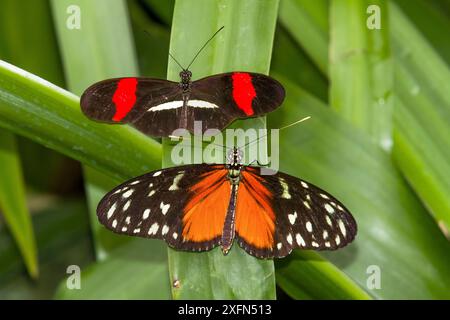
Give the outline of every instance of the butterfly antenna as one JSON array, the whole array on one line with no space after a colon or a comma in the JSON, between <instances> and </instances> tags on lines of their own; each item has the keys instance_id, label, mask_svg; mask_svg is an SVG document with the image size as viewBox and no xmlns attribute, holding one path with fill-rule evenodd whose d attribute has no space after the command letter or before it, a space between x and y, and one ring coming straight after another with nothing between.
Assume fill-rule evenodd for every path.
<instances>
[{"instance_id":1,"label":"butterfly antenna","mask_svg":"<svg viewBox=\"0 0 450 320\"><path fill-rule=\"evenodd\" d=\"M187 70L187 67L186 69L182 67L182 65L177 61L173 55L169 52L169 55L176 63L182 70Z\"/></svg>"},{"instance_id":2,"label":"butterfly antenna","mask_svg":"<svg viewBox=\"0 0 450 320\"><path fill-rule=\"evenodd\" d=\"M305 117L292 123L285 126L279 128L278 130L283 130L290 127L298 124L307 120L311 118L311 116L306 116L308 117ZM265 134L249 142L243 146L243 148L251 144L268 135L267 131Z\"/></svg>"},{"instance_id":3,"label":"butterfly antenna","mask_svg":"<svg viewBox=\"0 0 450 320\"><path fill-rule=\"evenodd\" d=\"M203 46L199 49L197 53L189 64L186 70L189 69L192 64L196 59L201 52L215 36L223 29L224 29L224 26L223 26L217 30Z\"/></svg>"}]
</instances>

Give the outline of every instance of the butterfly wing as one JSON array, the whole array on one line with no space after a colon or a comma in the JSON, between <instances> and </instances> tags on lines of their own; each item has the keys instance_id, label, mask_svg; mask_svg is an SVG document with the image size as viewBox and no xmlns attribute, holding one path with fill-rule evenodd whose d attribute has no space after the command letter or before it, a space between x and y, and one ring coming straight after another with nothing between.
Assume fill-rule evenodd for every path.
<instances>
[{"instance_id":1,"label":"butterfly wing","mask_svg":"<svg viewBox=\"0 0 450 320\"><path fill-rule=\"evenodd\" d=\"M228 203L230 190L229 183L226 177L227 172L223 165L214 165L200 164L176 167L154 171L128 181L115 188L100 201L97 210L99 221L107 228L117 233L148 238L164 239L170 246L180 250L202 251L211 249L219 244Z\"/></svg>"},{"instance_id":2,"label":"butterfly wing","mask_svg":"<svg viewBox=\"0 0 450 320\"><path fill-rule=\"evenodd\" d=\"M129 78L118 78L105 80L94 84L87 89L85 91L81 97L80 103L82 111L86 116L94 120L110 123L130 123L137 127L140 131L150 135L158 135L160 132L160 126L164 127L164 122L155 126L153 122L145 126L139 120L148 113L151 117L154 116L149 110L154 107L181 100L182 92L177 82L174 82L160 79L128 77Z\"/></svg>"},{"instance_id":3,"label":"butterfly wing","mask_svg":"<svg viewBox=\"0 0 450 320\"><path fill-rule=\"evenodd\" d=\"M328 193L310 183L281 172L273 175L259 175L259 168L253 167L246 167L242 174L242 180L239 188L238 201L236 211L236 228L238 244L249 253L261 258L282 257L287 255L295 248L322 250L334 250L345 246L353 240L357 231L357 225L352 215L344 205Z\"/></svg>"},{"instance_id":4,"label":"butterfly wing","mask_svg":"<svg viewBox=\"0 0 450 320\"><path fill-rule=\"evenodd\" d=\"M274 110L282 104L285 96L285 91L282 85L276 80L263 74L244 72L230 72L211 76L192 82L192 90L191 99L202 100L208 101L220 107L220 111L225 114L231 116L233 120L237 118L244 118L261 116Z\"/></svg>"}]
</instances>

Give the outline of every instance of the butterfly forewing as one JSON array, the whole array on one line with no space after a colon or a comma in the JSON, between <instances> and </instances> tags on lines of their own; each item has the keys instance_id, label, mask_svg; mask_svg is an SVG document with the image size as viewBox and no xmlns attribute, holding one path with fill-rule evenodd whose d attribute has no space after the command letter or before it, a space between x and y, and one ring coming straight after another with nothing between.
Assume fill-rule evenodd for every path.
<instances>
[{"instance_id":1,"label":"butterfly forewing","mask_svg":"<svg viewBox=\"0 0 450 320\"><path fill-rule=\"evenodd\" d=\"M170 246L181 250L202 251L211 249L219 244L220 237L217 231L222 228L220 216L221 209L217 202L225 196L225 203L227 194L221 194L228 186L224 186L214 194L215 186L228 182L225 178L226 171L223 165L212 166L206 165L190 165L158 170L127 181L109 192L100 202L97 209L97 214L100 221L107 228L117 233L148 238L164 239ZM210 210L206 211L198 204L209 203L209 208L213 205L219 210L215 213Z\"/></svg>"},{"instance_id":2,"label":"butterfly forewing","mask_svg":"<svg viewBox=\"0 0 450 320\"><path fill-rule=\"evenodd\" d=\"M260 180L262 185L268 190L268 195L265 201L274 213L274 230L271 240L271 246L255 246L255 241L250 241L247 233L251 228L242 228L238 235L240 245L248 252L257 256L266 258L275 257L279 258L287 255L295 248L322 250L333 250L345 246L353 240L357 231L356 222L344 205L328 193L310 183L283 173L272 175L259 176L259 168L247 167L243 174L243 180L240 184L256 184L248 183L249 179ZM249 212L237 211L235 215L244 214L252 214ZM264 215L265 221L269 221L270 214ZM258 190L253 190L252 194L256 195ZM237 223L236 227L238 231L240 227ZM263 200L258 203L264 204Z\"/></svg>"},{"instance_id":3,"label":"butterfly forewing","mask_svg":"<svg viewBox=\"0 0 450 320\"><path fill-rule=\"evenodd\" d=\"M168 101L181 100L181 91L178 83L170 81L159 79L136 77L129 77L127 78L118 78L105 80L94 84L84 91L80 101L81 109L85 115L94 120L112 123L133 123L146 114L150 108L164 103Z\"/></svg>"}]
</instances>

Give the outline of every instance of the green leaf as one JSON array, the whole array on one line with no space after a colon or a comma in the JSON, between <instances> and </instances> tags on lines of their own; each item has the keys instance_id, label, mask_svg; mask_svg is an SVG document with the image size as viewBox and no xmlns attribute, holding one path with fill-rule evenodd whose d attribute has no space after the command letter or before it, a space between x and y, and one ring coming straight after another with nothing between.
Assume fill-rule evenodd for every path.
<instances>
[{"instance_id":1,"label":"green leaf","mask_svg":"<svg viewBox=\"0 0 450 320\"><path fill-rule=\"evenodd\" d=\"M292 36L300 45L307 44L304 48L311 58L316 64L323 74L328 74L328 24L328 0L322 0L312 1L308 0L282 0L280 6L280 22L290 30Z\"/></svg>"},{"instance_id":2,"label":"green leaf","mask_svg":"<svg viewBox=\"0 0 450 320\"><path fill-rule=\"evenodd\" d=\"M185 67L205 41L221 26L226 27L200 55L191 68L195 78L200 78L207 75L234 70L243 70L268 73L277 14L278 0L264 1L225 1L211 0L193 1L180 0L176 2L173 19L170 51ZM194 254L169 250L169 265L171 281L179 280L180 286L171 290L175 299L275 299L275 291L274 266L272 261L265 261L254 258L235 245L227 256L224 256L218 248L210 252ZM243 128L265 128L265 119L259 118L235 124ZM178 80L179 67L173 62L169 61L168 79ZM164 166L171 166L169 143L164 144Z\"/></svg>"},{"instance_id":3,"label":"green leaf","mask_svg":"<svg viewBox=\"0 0 450 320\"><path fill-rule=\"evenodd\" d=\"M450 71L447 65L400 10L396 5L390 5L392 16L390 20L392 27L397 31L392 33L392 39L397 61L395 72L395 85L396 92L394 146L394 158L408 181L432 214L446 236L450 238L450 161L450 129L449 125L450 117Z\"/></svg>"},{"instance_id":4,"label":"green leaf","mask_svg":"<svg viewBox=\"0 0 450 320\"><path fill-rule=\"evenodd\" d=\"M47 2L43 0L36 1L32 6L12 0L6 0L1 3L0 18L0 58L9 61L38 74L52 81L59 83L63 82L57 51L55 50L55 39L52 33L52 28ZM17 147L15 136L1 129L1 137L4 149L2 153L5 158L5 164L2 163L2 170L5 170L5 175L2 175L2 185L7 188L4 194L0 196L4 203L4 213L12 228L12 233L16 238L31 277L38 277L38 265L35 241L28 211L26 205L24 182L22 176L20 153L21 148ZM49 161L47 167L39 171L42 175L34 174L35 180L51 180L44 174L52 172ZM22 142L22 147L26 145L27 155L42 156L42 150L38 153L33 145ZM36 162L34 157L23 159L25 174L30 169L28 165ZM46 155L46 160L56 160L55 154ZM18 189L17 193L12 193L8 188L17 185ZM7 176L14 180L7 182ZM47 37L41 37L44 33ZM22 19L17 19L18 15ZM42 61L46 61L45 65Z\"/></svg>"},{"instance_id":5,"label":"green leaf","mask_svg":"<svg viewBox=\"0 0 450 320\"><path fill-rule=\"evenodd\" d=\"M10 236L4 232L4 227L0 226L0 299L51 299L61 280L67 277L66 270L69 265L77 264L82 270L94 259L89 236L89 228L86 217L86 208L84 201L68 198L58 199L40 194L33 194L31 202L35 204L31 208L37 243L39 248L40 268L39 279L32 281L25 275L20 256Z\"/></svg>"},{"instance_id":6,"label":"green leaf","mask_svg":"<svg viewBox=\"0 0 450 320\"><path fill-rule=\"evenodd\" d=\"M393 71L390 45L387 2L383 0L372 1L366 0L357 0L355 1L331 1L330 26L331 31L329 67L330 83L330 104L340 115L365 132L377 143L383 148L389 151L392 146ZM379 15L368 10L376 6L380 10ZM378 17L381 29L374 29Z\"/></svg>"},{"instance_id":7,"label":"green leaf","mask_svg":"<svg viewBox=\"0 0 450 320\"><path fill-rule=\"evenodd\" d=\"M287 294L296 299L358 299L363 300L370 299L370 296L353 281L335 266L315 253L310 251L294 251L288 259L281 259L276 262L276 275L277 283Z\"/></svg>"},{"instance_id":8,"label":"green leaf","mask_svg":"<svg viewBox=\"0 0 450 320\"><path fill-rule=\"evenodd\" d=\"M448 67L439 56L393 2L389 2L389 20L391 27L392 48L395 60L394 66L395 80L395 96L399 98L394 107L394 142L393 155L400 169L437 221L444 233L448 235L450 215L449 205L450 199L450 176L448 166L448 161L443 160L449 158L448 124L450 104L448 95L450 79ZM322 29L324 33L312 40L308 38L299 36L299 30L303 23L286 17L288 13L281 11L280 17L284 25L310 56L314 55L318 46L322 48L327 44L327 31ZM308 16L313 18L306 21L307 25L302 26L307 29L317 29L323 27L323 21L327 19L327 11L321 11L321 15L313 15L313 9L301 0L284 0L299 11L305 11ZM321 66L327 66L326 55L318 54L312 58ZM327 0L316 0L324 5Z\"/></svg>"},{"instance_id":9,"label":"green leaf","mask_svg":"<svg viewBox=\"0 0 450 320\"><path fill-rule=\"evenodd\" d=\"M368 291L374 298L397 299L446 299L450 297L450 276L448 272L450 265L450 244L440 232L392 164L390 157L372 142L369 137L343 119L334 111L299 88L283 81L289 95L283 107L271 114L268 119L271 127L277 128L295 119L311 115L311 119L298 127L289 128L280 133L281 170L290 174L301 177L328 191L339 199L350 209L358 224L358 233L354 242L346 248L333 252L323 253L323 256L330 260L363 288L368 289L366 285L369 275L367 271L369 266L378 266L381 271L381 288ZM296 286L302 291L303 283L300 279ZM289 269L290 274L297 272L295 265ZM292 283L285 291L292 291ZM347 291L345 286L339 297ZM293 255L286 260L295 259ZM308 288L303 291L313 290Z\"/></svg>"},{"instance_id":10,"label":"green leaf","mask_svg":"<svg viewBox=\"0 0 450 320\"><path fill-rule=\"evenodd\" d=\"M74 93L81 95L86 88L96 82L104 79L125 76L137 76L137 67L133 43L125 4L122 0L107 1L103 0L92 1L80 0L75 1L67 0L51 1L56 29L63 58L69 90ZM117 180L109 178L89 167L84 167L83 169L91 222L98 260L107 257L108 249L120 245L126 238L117 236L110 232L106 232L105 228L97 221L96 206L103 196L117 184ZM67 25L69 18L67 8L74 5L78 6L80 11L80 29L70 29ZM107 10L108 14L100 19L96 17ZM120 50L116 47L120 40Z\"/></svg>"},{"instance_id":11,"label":"green leaf","mask_svg":"<svg viewBox=\"0 0 450 320\"><path fill-rule=\"evenodd\" d=\"M65 280L60 285L56 295L56 299L170 299L170 294L167 264L167 255L165 247L161 246L159 240L137 239L132 239L129 243L111 251L109 256L103 261L95 263L82 270L81 279L81 290L71 290L67 288Z\"/></svg>"},{"instance_id":12,"label":"green leaf","mask_svg":"<svg viewBox=\"0 0 450 320\"><path fill-rule=\"evenodd\" d=\"M26 205L25 188L22 176L21 166L14 135L0 128L0 209L22 255L28 271L31 277L37 278L39 272L35 239L30 215Z\"/></svg>"},{"instance_id":13,"label":"green leaf","mask_svg":"<svg viewBox=\"0 0 450 320\"><path fill-rule=\"evenodd\" d=\"M448 14L438 5L449 6L449 2L440 0L435 4L436 1L422 0L395 0L395 3L423 35L433 47L441 56L447 64L450 64L450 44L446 32L441 32L444 30L450 30L450 20Z\"/></svg>"},{"instance_id":14,"label":"green leaf","mask_svg":"<svg viewBox=\"0 0 450 320\"><path fill-rule=\"evenodd\" d=\"M78 97L44 80L5 62L0 60L0 126L4 127L15 133L25 136L52 149L56 150L122 181L160 167L161 156L159 143L152 140L128 126L114 125L97 123L86 118L80 110Z\"/></svg>"}]
</instances>

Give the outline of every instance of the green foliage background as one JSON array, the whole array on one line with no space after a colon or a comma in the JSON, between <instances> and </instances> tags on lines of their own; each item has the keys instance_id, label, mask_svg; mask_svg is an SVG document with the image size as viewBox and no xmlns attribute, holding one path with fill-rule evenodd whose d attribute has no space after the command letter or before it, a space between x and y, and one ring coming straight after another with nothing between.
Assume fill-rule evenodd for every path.
<instances>
[{"instance_id":1,"label":"green foliage background","mask_svg":"<svg viewBox=\"0 0 450 320\"><path fill-rule=\"evenodd\" d=\"M37 0L27 1L1 0L0 6L0 196L0 298L119 299L221 298L226 299L450 299L450 245L448 241L450 220L450 47L444 35L450 31L450 2L446 0L243 0ZM343 250L321 254L297 250L288 257L274 262L254 259L235 246L226 258L216 250L200 254L185 254L168 250L163 242L114 235L100 226L95 217L96 202L116 183L168 164L169 145L145 136L130 127L105 125L89 121L80 113L78 96L93 82L110 77L136 75L176 79L178 68L168 58L169 49L184 64L210 35L222 25L226 28L203 53L192 67L194 79L215 73L240 69L271 74L285 85L288 97L282 107L265 118L241 121L236 126L277 128L305 116L313 117L308 122L282 132L280 138L281 170L315 183L338 197L352 210L358 222L359 232L355 242ZM81 290L68 290L66 267L77 264L82 270ZM81 29L71 29L66 26L73 14L73 4L80 9ZM375 266L381 271L381 288L370 288L370 271ZM382 29L369 29L379 12ZM181 288L171 288L174 278L180 279Z\"/></svg>"}]
</instances>

